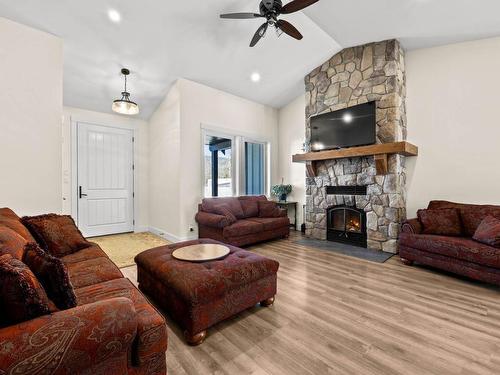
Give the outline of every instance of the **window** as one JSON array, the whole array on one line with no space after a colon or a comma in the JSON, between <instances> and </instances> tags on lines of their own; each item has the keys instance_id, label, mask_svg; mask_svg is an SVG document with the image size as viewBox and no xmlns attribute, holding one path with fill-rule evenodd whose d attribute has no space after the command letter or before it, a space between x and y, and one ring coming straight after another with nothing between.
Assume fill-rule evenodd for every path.
<instances>
[{"instance_id":1,"label":"window","mask_svg":"<svg viewBox=\"0 0 500 375\"><path fill-rule=\"evenodd\" d=\"M205 173L204 185L205 197L228 197L233 196L233 186L234 188L232 168L233 170L233 161L232 163L233 153L232 146L233 142L231 139L206 135L204 145Z\"/></svg>"},{"instance_id":2,"label":"window","mask_svg":"<svg viewBox=\"0 0 500 375\"><path fill-rule=\"evenodd\" d=\"M265 144L261 143L257 143L245 142L245 195L260 195L265 194Z\"/></svg>"},{"instance_id":3,"label":"window","mask_svg":"<svg viewBox=\"0 0 500 375\"><path fill-rule=\"evenodd\" d=\"M269 181L267 160L268 162L269 143L245 138L243 136L223 134L209 130L203 130L203 161L204 165L203 176L203 193L205 197L225 197L243 195L262 195L268 192L267 180Z\"/></svg>"}]
</instances>

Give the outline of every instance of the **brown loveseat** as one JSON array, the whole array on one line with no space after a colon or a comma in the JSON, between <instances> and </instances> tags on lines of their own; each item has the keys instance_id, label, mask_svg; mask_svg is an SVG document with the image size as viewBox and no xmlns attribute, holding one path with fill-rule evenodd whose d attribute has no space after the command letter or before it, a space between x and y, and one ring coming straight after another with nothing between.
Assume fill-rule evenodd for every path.
<instances>
[{"instance_id":1,"label":"brown loveseat","mask_svg":"<svg viewBox=\"0 0 500 375\"><path fill-rule=\"evenodd\" d=\"M285 210L281 210L264 196L241 196L243 197L215 198L205 198L199 206L199 211L196 216L196 220L199 228L199 238L208 238L223 242L235 246L244 246L268 240L281 238L289 236L290 230L290 223ZM274 207L274 212L271 214L264 212L263 206ZM226 215L220 213L220 206L226 207L231 213ZM227 216L234 216L233 220Z\"/></svg>"},{"instance_id":2,"label":"brown loveseat","mask_svg":"<svg viewBox=\"0 0 500 375\"><path fill-rule=\"evenodd\" d=\"M429 210L435 210L455 208L459 211L460 222L461 228L449 228L461 234L454 236L423 234L424 230L422 222L418 219L412 219L405 222L402 227L402 231L399 242L399 254L404 264L411 265L415 262L444 270L478 280L500 285L500 249L476 241L472 239L478 227L486 217L491 216L500 219L500 206L462 204L444 201L431 201L428 207Z\"/></svg>"},{"instance_id":3,"label":"brown loveseat","mask_svg":"<svg viewBox=\"0 0 500 375\"><path fill-rule=\"evenodd\" d=\"M60 258L67 267L71 283L74 288L78 306L68 310L53 312L25 322L0 328L0 374L104 374L113 375L166 374L167 327L164 319L130 281L124 277L120 271L96 243L77 252ZM6 228L12 229L28 242L34 242L34 239L15 213L9 209L4 208L0 210L0 249L22 261L22 249L16 249L1 236L10 231Z\"/></svg>"}]
</instances>

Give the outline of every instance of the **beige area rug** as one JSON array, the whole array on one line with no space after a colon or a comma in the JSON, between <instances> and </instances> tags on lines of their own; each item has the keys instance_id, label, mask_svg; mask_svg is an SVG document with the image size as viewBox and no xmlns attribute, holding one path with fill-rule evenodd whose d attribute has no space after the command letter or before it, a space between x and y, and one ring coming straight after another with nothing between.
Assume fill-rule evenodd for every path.
<instances>
[{"instance_id":1,"label":"beige area rug","mask_svg":"<svg viewBox=\"0 0 500 375\"><path fill-rule=\"evenodd\" d=\"M170 244L170 242L154 234L147 232L142 233L131 233L89 238L89 241L97 243L106 253L115 264L120 268L127 267L135 264L134 257L138 254L146 250L168 244Z\"/></svg>"}]
</instances>

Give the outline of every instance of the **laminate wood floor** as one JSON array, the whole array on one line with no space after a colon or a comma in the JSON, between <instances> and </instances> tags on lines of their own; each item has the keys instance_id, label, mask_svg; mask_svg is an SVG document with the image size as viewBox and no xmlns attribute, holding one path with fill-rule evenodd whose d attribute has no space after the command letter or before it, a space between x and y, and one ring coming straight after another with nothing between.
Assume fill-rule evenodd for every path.
<instances>
[{"instance_id":1,"label":"laminate wood floor","mask_svg":"<svg viewBox=\"0 0 500 375\"><path fill-rule=\"evenodd\" d=\"M452 374L500 374L500 288L473 282L431 269L403 266L396 256L383 265L294 244L295 235L289 240L282 240L251 247L250 250L281 262L278 277L278 292L275 305L269 308L255 307L208 330L207 340L200 347L189 347L184 342L180 331L166 314L169 327L169 346L167 357L169 375L236 374L290 375L295 374L437 374L441 375ZM125 275L136 282L136 267L123 269Z\"/></svg>"}]
</instances>

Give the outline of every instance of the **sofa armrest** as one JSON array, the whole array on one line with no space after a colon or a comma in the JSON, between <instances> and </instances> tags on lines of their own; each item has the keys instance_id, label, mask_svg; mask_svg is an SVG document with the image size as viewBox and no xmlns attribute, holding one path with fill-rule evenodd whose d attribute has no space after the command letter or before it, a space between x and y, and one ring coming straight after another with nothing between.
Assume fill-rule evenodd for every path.
<instances>
[{"instance_id":1,"label":"sofa armrest","mask_svg":"<svg viewBox=\"0 0 500 375\"><path fill-rule=\"evenodd\" d=\"M402 232L404 233L417 234L421 234L422 232L422 225L418 218L414 218L416 219L410 219L402 223Z\"/></svg>"},{"instance_id":2,"label":"sofa armrest","mask_svg":"<svg viewBox=\"0 0 500 375\"><path fill-rule=\"evenodd\" d=\"M221 229L226 227L230 225L230 221L229 220L226 216L220 215L204 212L198 212L195 217L196 222L199 224L214 228L219 228Z\"/></svg>"},{"instance_id":3,"label":"sofa armrest","mask_svg":"<svg viewBox=\"0 0 500 375\"><path fill-rule=\"evenodd\" d=\"M81 306L41 317L15 325L0 329L0 368L10 374L32 374L41 371L53 374L68 373L80 373L85 369L103 362L116 360L122 358L126 368L128 359L137 330L136 312L131 300L121 297Z\"/></svg>"}]
</instances>

